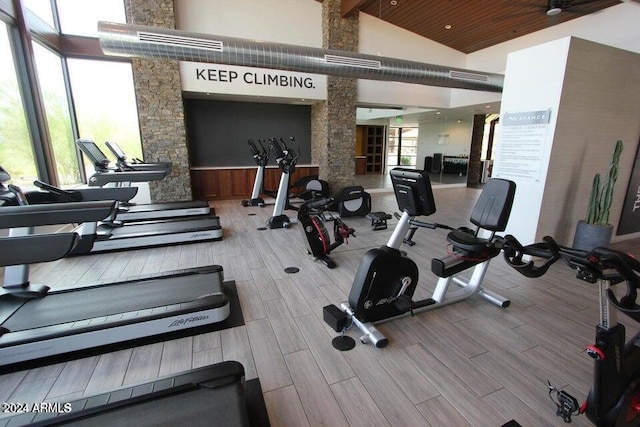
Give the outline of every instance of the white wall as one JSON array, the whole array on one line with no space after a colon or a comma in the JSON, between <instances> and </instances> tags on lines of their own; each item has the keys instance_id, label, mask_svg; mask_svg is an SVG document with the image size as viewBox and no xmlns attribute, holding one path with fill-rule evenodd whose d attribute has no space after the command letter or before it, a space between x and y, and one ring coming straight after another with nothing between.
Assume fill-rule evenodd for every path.
<instances>
[{"instance_id":1,"label":"white wall","mask_svg":"<svg viewBox=\"0 0 640 427\"><path fill-rule=\"evenodd\" d=\"M640 52L640 4L628 1L619 5L607 8L599 12L591 14L524 36L469 54L466 58L465 67L482 69L488 72L505 73L507 58L509 53L569 36L573 36L611 46L635 52Z\"/></svg>"},{"instance_id":2,"label":"white wall","mask_svg":"<svg viewBox=\"0 0 640 427\"><path fill-rule=\"evenodd\" d=\"M505 113L513 113L551 109L551 120L548 126L544 150L541 154L542 169L539 174L539 179L533 180L511 175L508 171L503 174L498 173L504 164L512 160L507 156L501 154L501 149L504 132L500 132L494 161L493 176L516 181L517 189L509 223L506 232L515 235L524 244L535 243L541 205L543 198L548 164L551 153L561 94L570 39L566 38L512 53L508 59L500 116L504 117Z\"/></svg>"},{"instance_id":3,"label":"white wall","mask_svg":"<svg viewBox=\"0 0 640 427\"><path fill-rule=\"evenodd\" d=\"M584 219L594 173L606 174L612 148L616 140L624 140L625 148L620 159L618 181L615 188L609 221L616 230L640 134L638 119L640 113L640 54L630 52L575 38L569 37L512 53L508 57L506 78L501 107L501 119L508 113L526 112L550 109L551 113L542 149L534 150L536 139L523 130L519 139L507 141L504 123L497 144L497 153L493 169L494 175L514 180L518 187L507 232L515 235L525 244L538 241L547 234L553 236L562 244L571 244L577 220ZM503 149L510 146L518 148L517 154L503 154ZM637 237L639 233L615 237L613 241ZM524 163L522 168L502 166L517 161ZM521 173L526 169L531 170L539 164L539 173Z\"/></svg>"},{"instance_id":4,"label":"white wall","mask_svg":"<svg viewBox=\"0 0 640 427\"><path fill-rule=\"evenodd\" d=\"M176 18L176 28L182 30L233 37L253 39L322 48L322 23L321 18L322 4L316 1L306 0L177 0L173 2Z\"/></svg>"},{"instance_id":5,"label":"white wall","mask_svg":"<svg viewBox=\"0 0 640 427\"><path fill-rule=\"evenodd\" d=\"M177 28L182 30L234 37L254 39L313 47L322 47L321 3L313 0L180 0L174 2ZM416 61L424 63L466 68L466 55L458 51L385 22L363 12L359 17L359 52ZM449 108L453 106L472 105L499 100L498 94L395 82L385 82L361 79L358 83L358 102L362 104L440 108ZM210 92L216 92L215 87L210 87ZM278 97L276 92L267 94ZM316 95L308 97L317 99Z\"/></svg>"},{"instance_id":6,"label":"white wall","mask_svg":"<svg viewBox=\"0 0 640 427\"><path fill-rule=\"evenodd\" d=\"M415 61L432 64L464 68L465 64L465 54L395 26L365 13L360 13L359 18L359 53L369 54ZM358 101L362 103L402 106L426 106L436 108L448 108L450 103L451 89L396 82L385 82L359 79L358 84Z\"/></svg>"}]
</instances>

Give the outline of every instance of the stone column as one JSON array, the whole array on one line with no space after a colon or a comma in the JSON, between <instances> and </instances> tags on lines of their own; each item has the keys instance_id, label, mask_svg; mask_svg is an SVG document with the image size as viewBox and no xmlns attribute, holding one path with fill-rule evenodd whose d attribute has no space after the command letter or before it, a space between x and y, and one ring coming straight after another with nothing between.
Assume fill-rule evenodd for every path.
<instances>
[{"instance_id":1,"label":"stone column","mask_svg":"<svg viewBox=\"0 0 640 427\"><path fill-rule=\"evenodd\" d=\"M345 186L353 185L355 174L356 107L357 95L357 79L327 76L327 100L313 105L311 111L312 162L319 164L320 178L329 182L332 194L336 192ZM341 0L323 0L322 5L323 48L358 52L358 14L356 13L346 18L341 18Z\"/></svg>"},{"instance_id":2,"label":"stone column","mask_svg":"<svg viewBox=\"0 0 640 427\"><path fill-rule=\"evenodd\" d=\"M486 116L482 114L474 116L472 132L470 154L469 153L467 176L467 184L470 185L479 184L481 180L481 173L482 169L481 164L481 155L485 122Z\"/></svg>"},{"instance_id":3,"label":"stone column","mask_svg":"<svg viewBox=\"0 0 640 427\"><path fill-rule=\"evenodd\" d=\"M171 161L173 166L171 175L162 180L150 183L151 201L179 201L192 199L191 184L186 135L185 118L178 61L132 59L133 74L144 158L150 161ZM175 28L175 18L172 0L125 0L126 14L128 23L169 28Z\"/></svg>"}]
</instances>

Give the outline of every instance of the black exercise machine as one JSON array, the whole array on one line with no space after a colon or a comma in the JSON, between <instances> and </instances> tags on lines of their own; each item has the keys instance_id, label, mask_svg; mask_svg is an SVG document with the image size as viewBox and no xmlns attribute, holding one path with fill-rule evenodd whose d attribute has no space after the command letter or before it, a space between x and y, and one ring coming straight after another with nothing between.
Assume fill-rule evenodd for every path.
<instances>
[{"instance_id":1,"label":"black exercise machine","mask_svg":"<svg viewBox=\"0 0 640 427\"><path fill-rule=\"evenodd\" d=\"M135 157L131 163L126 154L117 143L110 141L106 141L105 144L115 157L116 159L116 167L121 170L166 170L166 174L169 175L172 170L172 162L162 162L158 160L157 162L147 163Z\"/></svg>"},{"instance_id":2,"label":"black exercise machine","mask_svg":"<svg viewBox=\"0 0 640 427\"><path fill-rule=\"evenodd\" d=\"M132 182L146 182L164 179L171 172L172 166L171 162L145 163L129 163L122 149L115 142L106 142L107 146L118 160L115 167L110 166L111 162L97 145L92 140L78 139L75 144L94 166L95 171L88 181L88 186L103 187L107 185L114 185L118 187L130 186ZM213 213L207 201L182 201L178 202L166 202L143 204L122 203L118 205L118 209L112 221L127 222L145 221L209 216Z\"/></svg>"},{"instance_id":3,"label":"black exercise machine","mask_svg":"<svg viewBox=\"0 0 640 427\"><path fill-rule=\"evenodd\" d=\"M0 367L47 357L179 331L217 323L226 319L230 312L229 301L223 290L223 270L220 265L181 270L149 276L141 279L109 283L75 285L54 290L45 285L34 285L29 282L29 264L54 260L65 256L80 241L77 233L33 234L35 226L97 221L108 216L114 207L114 202L79 202L26 205L27 199L17 187L4 185L11 177L0 167L0 198L3 202L18 199L20 206L0 206L0 228L9 230L8 237L0 237L0 266L5 266L4 283L0 296Z\"/></svg>"},{"instance_id":4,"label":"black exercise machine","mask_svg":"<svg viewBox=\"0 0 640 427\"><path fill-rule=\"evenodd\" d=\"M545 237L542 242L523 247L513 236L505 236L504 256L508 263L520 273L528 277L539 277L545 274L551 265L561 258L571 268L575 270L577 279L589 283L598 283L599 305L599 323L596 327L595 343L586 347L586 354L594 359L593 382L585 403L580 405L575 397L563 390L558 390L549 383L549 395L555 399L557 415L570 424L574 415L585 414L595 426L620 427L637 427L640 422L640 332L625 342L625 326L617 322L617 309L635 321L640 323L640 306L637 302L637 293L640 286L640 262L628 254L608 248L598 247L589 252L558 245L551 237ZM626 293L620 300L613 291L614 286L622 282L626 283ZM544 260L536 266L536 261L522 259L526 255Z\"/></svg>"},{"instance_id":5,"label":"black exercise machine","mask_svg":"<svg viewBox=\"0 0 640 427\"><path fill-rule=\"evenodd\" d=\"M506 228L515 192L515 182L499 179L492 179L486 183L471 215L471 222L478 227L475 231L464 227L456 229L441 224L418 221L414 217L434 214L436 208L428 174L418 170L395 168L390 173L399 209L402 214L386 246L368 251L363 258L356 273L348 301L341 305L342 312L335 306L327 306L324 310L324 318L337 332L341 332L351 322L357 326L363 334L360 339L364 343L370 343L380 348L388 345L388 339L379 332L373 324L401 316L457 302L476 294L501 307L507 307L510 301L480 286L492 259L500 253L500 248L495 245L495 232ZM446 237L452 246L447 257L432 260L432 270L439 278L432 296L415 302L412 298L418 282L418 266L399 250L406 232L412 225L428 228L443 228L452 230ZM458 274L473 267L473 272L468 280ZM488 237L481 237L481 229L491 232ZM452 284L459 286L454 290L449 289Z\"/></svg>"},{"instance_id":6,"label":"black exercise machine","mask_svg":"<svg viewBox=\"0 0 640 427\"><path fill-rule=\"evenodd\" d=\"M351 228L339 218L330 218L333 223L334 242L331 243L329 233L325 225L328 220L323 213L334 203L333 199L324 198L322 199L308 201L302 204L298 211L298 220L302 226L302 232L305 238L308 253L313 255L314 258L323 262L328 268L332 268L336 267L336 263L328 256L332 251L344 243L348 243L348 238L355 235L355 230Z\"/></svg>"},{"instance_id":7,"label":"black exercise machine","mask_svg":"<svg viewBox=\"0 0 640 427\"><path fill-rule=\"evenodd\" d=\"M81 255L92 253L176 244L182 244L218 240L222 239L223 233L219 217L210 214L206 215L190 216L201 202L172 202L158 204L134 206L129 208L129 213L133 214L132 210L138 210L144 221L121 223L116 210L111 217L101 223L83 223L78 232L82 239L69 255ZM123 183L151 181L165 176L167 170L157 170L125 171L108 168L109 160L93 141L79 140L75 142L81 150L96 165L101 165L89 179L89 185L100 187L112 183L118 186ZM186 215L180 218L158 218L180 210ZM157 207L161 209L169 204L171 209L155 214L151 212ZM205 201L205 211L209 213L209 208Z\"/></svg>"},{"instance_id":8,"label":"black exercise machine","mask_svg":"<svg viewBox=\"0 0 640 427\"><path fill-rule=\"evenodd\" d=\"M342 217L363 217L367 215L371 212L371 195L365 191L364 187L357 185L345 187L332 197L334 202L330 207L330 210L337 212Z\"/></svg>"},{"instance_id":9,"label":"black exercise machine","mask_svg":"<svg viewBox=\"0 0 640 427\"><path fill-rule=\"evenodd\" d=\"M249 426L249 419L244 383L244 368L239 362L229 361L157 379L118 388L110 391L83 397L69 402L41 404L35 403L26 403L16 404L16 411L24 413L3 419L7 425L53 426L64 425L100 427L132 425L139 427L174 426ZM34 410L42 407L48 410Z\"/></svg>"}]
</instances>

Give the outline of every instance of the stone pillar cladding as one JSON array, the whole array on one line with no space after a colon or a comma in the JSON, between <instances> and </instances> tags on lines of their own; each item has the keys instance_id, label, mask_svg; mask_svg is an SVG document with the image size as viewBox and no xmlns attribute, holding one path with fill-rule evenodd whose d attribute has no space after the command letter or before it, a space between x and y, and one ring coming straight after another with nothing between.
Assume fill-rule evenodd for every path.
<instances>
[{"instance_id":1,"label":"stone pillar cladding","mask_svg":"<svg viewBox=\"0 0 640 427\"><path fill-rule=\"evenodd\" d=\"M485 122L486 116L477 114L474 117L472 132L470 153L468 161L467 184L479 184L481 180L481 155Z\"/></svg>"},{"instance_id":2,"label":"stone pillar cladding","mask_svg":"<svg viewBox=\"0 0 640 427\"><path fill-rule=\"evenodd\" d=\"M312 162L317 163L319 167L320 178L329 182L331 194L334 194L345 186L353 185L355 176L356 107L357 95L357 79L327 76L327 100L313 105L311 110ZM359 21L357 12L346 18L341 17L341 0L323 0L322 5L323 48L357 52L359 41L358 33L359 29Z\"/></svg>"},{"instance_id":3,"label":"stone pillar cladding","mask_svg":"<svg viewBox=\"0 0 640 427\"><path fill-rule=\"evenodd\" d=\"M184 107L178 61L132 59L133 75L144 158L150 161L172 161L172 173L163 180L150 183L150 193L152 201L177 201L192 200L191 182L187 144ZM175 29L175 18L172 0L125 0L127 23Z\"/></svg>"}]
</instances>

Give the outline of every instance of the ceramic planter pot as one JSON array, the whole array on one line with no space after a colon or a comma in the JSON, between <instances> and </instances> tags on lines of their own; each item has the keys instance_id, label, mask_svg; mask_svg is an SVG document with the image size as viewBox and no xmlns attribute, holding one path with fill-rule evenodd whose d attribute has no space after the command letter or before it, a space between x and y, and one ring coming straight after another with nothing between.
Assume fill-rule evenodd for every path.
<instances>
[{"instance_id":1,"label":"ceramic planter pot","mask_svg":"<svg viewBox=\"0 0 640 427\"><path fill-rule=\"evenodd\" d=\"M589 251L597 247L602 246L607 247L610 243L614 226L610 224L605 225L590 224L582 220L578 222L574 238L573 248Z\"/></svg>"}]
</instances>

